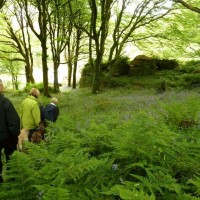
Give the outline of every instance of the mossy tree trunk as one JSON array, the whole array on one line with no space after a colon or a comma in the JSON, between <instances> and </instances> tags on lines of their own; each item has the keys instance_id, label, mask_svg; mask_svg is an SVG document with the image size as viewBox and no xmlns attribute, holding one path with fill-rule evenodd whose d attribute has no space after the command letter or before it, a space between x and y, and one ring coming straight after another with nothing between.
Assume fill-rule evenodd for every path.
<instances>
[{"instance_id":1,"label":"mossy tree trunk","mask_svg":"<svg viewBox=\"0 0 200 200\"><path fill-rule=\"evenodd\" d=\"M100 4L100 11L98 11L99 7L98 6L98 2L95 0L91 0L89 4L90 4L91 11L90 24L90 49L89 47L90 55L90 64L92 64L93 68L93 73L94 71L93 78L92 93L96 95L99 91L99 87L100 87L99 83L101 72L101 65L103 58L105 47L105 43L108 33L108 29L109 21L111 14L111 7L113 0L102 0ZM92 47L94 41L95 55L95 59L93 59L93 54ZM100 24L99 29L97 25L99 23L99 18L100 20ZM100 16L97 15L100 13Z\"/></svg>"}]
</instances>

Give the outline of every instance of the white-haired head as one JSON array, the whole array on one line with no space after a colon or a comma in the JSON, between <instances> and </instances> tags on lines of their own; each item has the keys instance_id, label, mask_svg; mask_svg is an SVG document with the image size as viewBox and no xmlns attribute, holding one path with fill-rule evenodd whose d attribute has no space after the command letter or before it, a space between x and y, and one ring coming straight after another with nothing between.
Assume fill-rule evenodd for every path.
<instances>
[{"instance_id":1,"label":"white-haired head","mask_svg":"<svg viewBox=\"0 0 200 200\"><path fill-rule=\"evenodd\" d=\"M51 101L52 103L57 104L58 103L58 99L54 97L51 99Z\"/></svg>"}]
</instances>

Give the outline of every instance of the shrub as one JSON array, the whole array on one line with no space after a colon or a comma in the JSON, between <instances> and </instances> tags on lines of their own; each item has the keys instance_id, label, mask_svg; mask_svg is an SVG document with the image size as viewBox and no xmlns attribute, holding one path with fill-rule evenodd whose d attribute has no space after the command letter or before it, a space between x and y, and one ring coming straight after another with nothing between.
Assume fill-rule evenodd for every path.
<instances>
[{"instance_id":1,"label":"shrub","mask_svg":"<svg viewBox=\"0 0 200 200\"><path fill-rule=\"evenodd\" d=\"M120 57L118 58L109 66L109 70L112 76L117 76L117 77L119 76L126 75L128 74L130 69L129 58L127 57Z\"/></svg>"},{"instance_id":2,"label":"shrub","mask_svg":"<svg viewBox=\"0 0 200 200\"><path fill-rule=\"evenodd\" d=\"M43 83L39 83L31 84L30 83L28 84L24 87L23 91L27 93L28 92L32 89L30 88L36 88L42 93L44 88L43 85ZM49 92L53 92L53 86L49 86Z\"/></svg>"},{"instance_id":3,"label":"shrub","mask_svg":"<svg viewBox=\"0 0 200 200\"><path fill-rule=\"evenodd\" d=\"M178 68L179 65L177 61L175 60L170 60L164 59L162 60L157 60L157 69L160 70L173 70L177 68Z\"/></svg>"},{"instance_id":4,"label":"shrub","mask_svg":"<svg viewBox=\"0 0 200 200\"><path fill-rule=\"evenodd\" d=\"M200 85L200 78L199 74L187 74L183 75L183 81L184 81L186 86L189 88L199 87Z\"/></svg>"},{"instance_id":5,"label":"shrub","mask_svg":"<svg viewBox=\"0 0 200 200\"><path fill-rule=\"evenodd\" d=\"M183 63L180 69L180 72L187 73L199 73L200 71L200 61L198 61L192 60L194 61L189 61L185 63Z\"/></svg>"}]
</instances>

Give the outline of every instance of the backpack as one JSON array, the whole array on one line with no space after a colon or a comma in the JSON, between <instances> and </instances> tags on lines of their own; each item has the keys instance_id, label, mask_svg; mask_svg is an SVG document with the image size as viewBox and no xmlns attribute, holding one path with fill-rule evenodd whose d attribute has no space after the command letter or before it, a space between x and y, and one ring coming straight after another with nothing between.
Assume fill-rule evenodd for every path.
<instances>
[{"instance_id":1,"label":"backpack","mask_svg":"<svg viewBox=\"0 0 200 200\"><path fill-rule=\"evenodd\" d=\"M41 121L43 121L47 120L53 122L55 122L57 118L58 114L57 113L58 108L55 106L53 106L49 104L44 107L41 107Z\"/></svg>"},{"instance_id":2,"label":"backpack","mask_svg":"<svg viewBox=\"0 0 200 200\"><path fill-rule=\"evenodd\" d=\"M50 115L49 110L48 112L45 106L44 111L44 119L50 121L52 121L50 119Z\"/></svg>"},{"instance_id":3,"label":"backpack","mask_svg":"<svg viewBox=\"0 0 200 200\"><path fill-rule=\"evenodd\" d=\"M45 107L41 105L40 108L41 117L41 121L46 121L44 120L48 118L48 113L46 112Z\"/></svg>"}]
</instances>

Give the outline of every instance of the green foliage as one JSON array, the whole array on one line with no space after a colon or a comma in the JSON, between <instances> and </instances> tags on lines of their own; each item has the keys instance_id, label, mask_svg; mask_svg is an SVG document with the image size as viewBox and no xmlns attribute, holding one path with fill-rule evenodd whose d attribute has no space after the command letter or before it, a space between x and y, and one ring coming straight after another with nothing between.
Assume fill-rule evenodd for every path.
<instances>
[{"instance_id":1,"label":"green foliage","mask_svg":"<svg viewBox=\"0 0 200 200\"><path fill-rule=\"evenodd\" d=\"M150 89L154 88L158 88L158 86L163 79L166 83L166 89L169 90L175 90L179 91L185 89L199 90L200 83L199 76L199 61L190 61L190 62L183 63L185 62L180 63L180 67L173 70L166 70L156 71L154 75L149 75L144 77L140 76L133 76L135 77L128 76L124 76L116 77L112 75L111 74L111 73L106 70L108 66L105 62L103 71L104 70L101 77L100 78L100 87L102 91L106 88L119 88L139 90L146 88ZM92 80L92 74L91 67L90 69L88 64L82 72L81 83L82 87L86 87L91 86ZM142 70L142 72L146 73L148 71ZM169 64L171 61L169 59L167 62L169 61ZM129 63L126 59L127 64ZM166 63L164 65L168 66ZM139 66L139 70L141 70L140 68Z\"/></svg>"},{"instance_id":2,"label":"green foliage","mask_svg":"<svg viewBox=\"0 0 200 200\"><path fill-rule=\"evenodd\" d=\"M181 68L180 71L186 73L198 73L200 70L200 61L196 60L198 61L195 60L191 60L193 61L190 61L183 63Z\"/></svg>"},{"instance_id":3,"label":"green foliage","mask_svg":"<svg viewBox=\"0 0 200 200\"><path fill-rule=\"evenodd\" d=\"M43 83L39 83L33 84L29 83L25 86L24 91L24 92L28 92L32 89L30 88L36 88L40 91L43 90Z\"/></svg>"},{"instance_id":4,"label":"green foliage","mask_svg":"<svg viewBox=\"0 0 200 200\"><path fill-rule=\"evenodd\" d=\"M120 199L126 200L130 199L139 200L154 200L156 199L154 195L149 195L143 192L143 190L138 190L136 186L137 185L130 182L126 182L122 184L124 185L116 185L109 191L104 194L106 194L120 197Z\"/></svg>"},{"instance_id":5,"label":"green foliage","mask_svg":"<svg viewBox=\"0 0 200 200\"><path fill-rule=\"evenodd\" d=\"M7 171L7 176L5 177L9 180L6 182L1 186L0 195L0 199L5 200L10 199L23 200L28 199L26 200L33 199L33 197L36 197L36 191L33 187L33 186L36 182L37 178L37 174L33 167L33 164L31 158L22 153L16 152L12 155L12 158L7 166L10 170Z\"/></svg>"},{"instance_id":6,"label":"green foliage","mask_svg":"<svg viewBox=\"0 0 200 200\"><path fill-rule=\"evenodd\" d=\"M37 188L40 192L38 194L38 199L43 198L41 199L48 200L53 200L51 199L60 200L66 200L70 199L69 196L68 191L67 189L63 189L59 187L55 187L47 185L43 185L45 186L36 186Z\"/></svg>"},{"instance_id":7,"label":"green foliage","mask_svg":"<svg viewBox=\"0 0 200 200\"><path fill-rule=\"evenodd\" d=\"M95 96L91 95L89 90L73 90L68 94L60 94L59 99L61 103L61 113L56 123L48 123L46 140L38 145L26 143L26 153L15 152L8 164L9 168L4 175L6 181L1 186L0 199L60 199L105 199L109 200L120 199L175 200L193 200L199 197L200 140L199 129L199 93L194 91L168 92L158 95L154 95L151 90L134 91L121 89L117 90L107 90ZM194 119L197 125L183 129L178 126L181 119ZM8 94L18 103L21 96Z\"/></svg>"},{"instance_id":8,"label":"green foliage","mask_svg":"<svg viewBox=\"0 0 200 200\"><path fill-rule=\"evenodd\" d=\"M25 92L29 92L31 89L32 88L37 88L40 92L44 92L43 91L44 88L43 83L37 83L33 84L29 83L24 87L23 91ZM53 87L51 86L49 86L49 92L53 92Z\"/></svg>"},{"instance_id":9,"label":"green foliage","mask_svg":"<svg viewBox=\"0 0 200 200\"><path fill-rule=\"evenodd\" d=\"M110 64L109 69L110 72L112 76L116 76L127 75L129 71L130 67L130 62L128 57L122 57L122 56L118 58Z\"/></svg>"},{"instance_id":10,"label":"green foliage","mask_svg":"<svg viewBox=\"0 0 200 200\"><path fill-rule=\"evenodd\" d=\"M200 194L200 180L199 173L197 173L194 177L189 180L188 179L188 184L192 184L194 186L193 189L193 190L195 193L196 194L199 196Z\"/></svg>"},{"instance_id":11,"label":"green foliage","mask_svg":"<svg viewBox=\"0 0 200 200\"><path fill-rule=\"evenodd\" d=\"M185 83L185 88L188 87L186 88L199 87L200 85L200 79L199 74L186 74L183 76L183 80Z\"/></svg>"},{"instance_id":12,"label":"green foliage","mask_svg":"<svg viewBox=\"0 0 200 200\"><path fill-rule=\"evenodd\" d=\"M159 104L161 105L160 111L161 113L162 111L165 122L166 123L173 126L179 124L181 120L188 119L192 119L196 122L199 123L199 112L200 110L197 102L199 102L199 98L198 97L192 98L186 94L182 93L180 93L176 96L179 98L178 100L169 104L163 103Z\"/></svg>"},{"instance_id":13,"label":"green foliage","mask_svg":"<svg viewBox=\"0 0 200 200\"><path fill-rule=\"evenodd\" d=\"M155 193L155 194L159 192L162 196L167 191L172 191L179 195L181 191L181 187L177 182L176 184L176 179L171 176L168 172L163 170L163 168L154 166L150 166L152 167L146 167L145 170L147 174L147 177L145 177L137 175L133 175L135 178L140 180L141 182L141 184L136 187L140 188L144 188L142 189L144 190L151 193Z\"/></svg>"}]
</instances>

